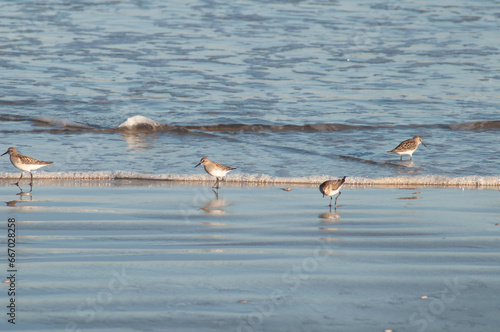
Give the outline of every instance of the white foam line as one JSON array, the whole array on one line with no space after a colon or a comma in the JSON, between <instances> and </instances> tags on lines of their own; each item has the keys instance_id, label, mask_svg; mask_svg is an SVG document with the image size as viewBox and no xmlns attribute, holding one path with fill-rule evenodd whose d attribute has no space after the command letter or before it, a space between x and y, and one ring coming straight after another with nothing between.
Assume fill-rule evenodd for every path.
<instances>
[{"instance_id":1,"label":"white foam line","mask_svg":"<svg viewBox=\"0 0 500 332\"><path fill-rule=\"evenodd\" d=\"M417 176L379 177L381 178L347 177L346 185L361 186L427 186L450 187L500 187L500 176L476 176L448 177L437 175L421 175ZM42 172L34 173L34 179L86 180L138 180L161 181L196 182L215 182L214 178L206 174L152 174L123 171L74 172ZM338 176L318 175L303 177L276 177L264 174L244 174L231 174L226 177L224 181L235 183L272 184L308 184L310 185L319 184L327 180L338 178ZM19 173L0 173L0 179L18 179Z\"/></svg>"}]
</instances>

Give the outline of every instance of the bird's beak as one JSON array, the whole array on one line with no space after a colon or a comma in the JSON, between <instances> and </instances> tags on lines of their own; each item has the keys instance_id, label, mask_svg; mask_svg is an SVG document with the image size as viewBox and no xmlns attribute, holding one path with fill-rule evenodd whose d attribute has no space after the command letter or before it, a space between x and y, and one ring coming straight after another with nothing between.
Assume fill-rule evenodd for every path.
<instances>
[{"instance_id":1,"label":"bird's beak","mask_svg":"<svg viewBox=\"0 0 500 332\"><path fill-rule=\"evenodd\" d=\"M195 168L199 166L200 164L201 166L201 162L199 163L195 166Z\"/></svg>"},{"instance_id":2,"label":"bird's beak","mask_svg":"<svg viewBox=\"0 0 500 332\"><path fill-rule=\"evenodd\" d=\"M2 156L8 153L8 151L6 152L1 155L0 156Z\"/></svg>"},{"instance_id":3,"label":"bird's beak","mask_svg":"<svg viewBox=\"0 0 500 332\"><path fill-rule=\"evenodd\" d=\"M424 147L428 147L422 142L421 142L423 146L424 144Z\"/></svg>"}]
</instances>

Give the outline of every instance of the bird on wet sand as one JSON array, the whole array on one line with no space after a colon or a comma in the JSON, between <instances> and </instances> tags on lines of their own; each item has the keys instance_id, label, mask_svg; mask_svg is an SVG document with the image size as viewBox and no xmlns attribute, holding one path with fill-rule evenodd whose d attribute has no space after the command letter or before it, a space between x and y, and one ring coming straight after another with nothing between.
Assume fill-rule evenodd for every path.
<instances>
[{"instance_id":1,"label":"bird on wet sand","mask_svg":"<svg viewBox=\"0 0 500 332\"><path fill-rule=\"evenodd\" d=\"M392 150L387 152L395 153L399 154L401 156L400 160L402 161L403 155L408 155L410 156L410 160L412 160L412 155L418 147L420 143L426 147L426 146L423 142L420 136L416 136L411 139L406 140L400 143L397 147Z\"/></svg>"},{"instance_id":2,"label":"bird on wet sand","mask_svg":"<svg viewBox=\"0 0 500 332\"><path fill-rule=\"evenodd\" d=\"M236 167L232 167L228 166L215 162L212 161L205 157L201 159L201 160L195 167L195 168L201 165L203 165L206 172L212 176L216 177L216 182L213 187L218 189L219 187L219 181L230 171L236 169Z\"/></svg>"},{"instance_id":3,"label":"bird on wet sand","mask_svg":"<svg viewBox=\"0 0 500 332\"><path fill-rule=\"evenodd\" d=\"M33 175L30 171L52 164L52 162L41 161L31 157L19 154L16 148L10 147L6 152L1 155L2 156L6 154L10 154L10 160L13 165L21 171L21 176L15 184L18 185L23 176L24 171L29 172L31 176L31 180L30 185L32 185L33 181Z\"/></svg>"},{"instance_id":4,"label":"bird on wet sand","mask_svg":"<svg viewBox=\"0 0 500 332\"><path fill-rule=\"evenodd\" d=\"M335 209L337 206L337 200L338 198L341 194L340 190L345 182L346 176L345 176L341 179L333 180L329 180L322 183L319 187L320 192L325 196L330 196L330 203L329 205L331 209L333 196L338 193L338 194L335 200Z\"/></svg>"}]
</instances>

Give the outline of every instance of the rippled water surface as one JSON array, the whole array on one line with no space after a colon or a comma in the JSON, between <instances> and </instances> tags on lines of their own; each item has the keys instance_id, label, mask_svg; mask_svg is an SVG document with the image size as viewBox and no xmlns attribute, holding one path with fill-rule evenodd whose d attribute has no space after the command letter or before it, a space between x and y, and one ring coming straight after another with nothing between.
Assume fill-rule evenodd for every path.
<instances>
[{"instance_id":1,"label":"rippled water surface","mask_svg":"<svg viewBox=\"0 0 500 332\"><path fill-rule=\"evenodd\" d=\"M146 173L191 174L200 172L192 167L204 156L239 168L239 172L274 176L345 175L369 177L411 175L494 176L499 174L500 53L497 46L500 10L499 1L438 3L431 1L238 1L224 2L202 1L16 1L0 1L0 140L5 148L15 145L21 153L55 163L43 170L51 172L121 170ZM386 153L400 142L419 134L428 146L417 149L412 163L399 164L399 156ZM114 130L128 118L139 114L168 126L161 131L123 132ZM0 161L4 172L14 171L5 157Z\"/></svg>"},{"instance_id":2,"label":"rippled water surface","mask_svg":"<svg viewBox=\"0 0 500 332\"><path fill-rule=\"evenodd\" d=\"M40 180L30 195L20 196L15 188L0 181L0 202L0 214L16 218L18 279L17 322L14 329L3 317L0 321L1 331L93 331L97 332L126 331L371 331L387 330L417 332L426 327L428 331L462 331L497 331L499 279L498 200L496 191L431 188L343 190L338 209L329 211L327 198L322 198L317 188L303 187L288 192L272 187L224 186L216 196L209 186L189 185L159 181L65 182ZM0 302L9 301L5 287Z\"/></svg>"}]
</instances>

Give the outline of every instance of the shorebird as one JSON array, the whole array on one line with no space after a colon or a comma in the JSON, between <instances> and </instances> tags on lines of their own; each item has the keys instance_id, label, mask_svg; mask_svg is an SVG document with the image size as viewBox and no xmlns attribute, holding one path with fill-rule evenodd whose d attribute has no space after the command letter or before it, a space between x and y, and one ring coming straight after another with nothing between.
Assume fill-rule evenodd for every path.
<instances>
[{"instance_id":1,"label":"shorebird","mask_svg":"<svg viewBox=\"0 0 500 332\"><path fill-rule=\"evenodd\" d=\"M422 141L422 140L420 136L415 136L414 138L406 140L400 143L397 147L392 150L387 152L397 153L401 156L400 160L402 161L403 155L408 155L410 156L410 160L412 160L412 155L415 151L418 148L419 144L424 144L422 145L426 146Z\"/></svg>"},{"instance_id":2,"label":"shorebird","mask_svg":"<svg viewBox=\"0 0 500 332\"><path fill-rule=\"evenodd\" d=\"M212 176L216 177L216 182L213 187L214 189L214 187L218 189L219 187L219 181L230 171L236 169L236 167L232 167L228 166L215 162L209 160L209 159L205 157L201 159L201 160L195 167L195 168L199 166L199 165L203 165L206 172Z\"/></svg>"},{"instance_id":3,"label":"shorebird","mask_svg":"<svg viewBox=\"0 0 500 332\"><path fill-rule=\"evenodd\" d=\"M335 200L335 209L337 206L337 200L338 198L341 194L340 190L345 182L346 176L345 176L341 179L325 181L319 187L320 192L325 196L330 196L331 200L329 205L331 209L333 196L337 193L339 193L338 194Z\"/></svg>"},{"instance_id":4,"label":"shorebird","mask_svg":"<svg viewBox=\"0 0 500 332\"><path fill-rule=\"evenodd\" d=\"M31 171L45 166L54 163L52 162L47 162L38 160L24 155L18 154L17 149L11 146L6 152L1 155L2 156L6 154L10 154L10 160L13 165L21 171L21 176L15 184L18 185L20 180L23 176L24 171L29 172L31 176L31 180L30 185L32 185L33 181L33 175Z\"/></svg>"}]
</instances>

